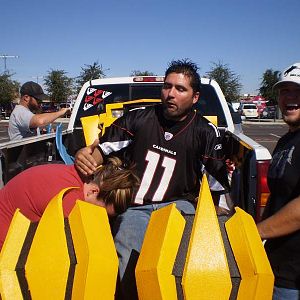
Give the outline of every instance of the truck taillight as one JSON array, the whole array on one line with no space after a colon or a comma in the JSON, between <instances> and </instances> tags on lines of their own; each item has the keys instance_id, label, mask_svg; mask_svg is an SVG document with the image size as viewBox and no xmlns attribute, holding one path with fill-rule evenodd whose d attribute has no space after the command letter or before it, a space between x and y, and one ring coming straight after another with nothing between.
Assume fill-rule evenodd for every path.
<instances>
[{"instance_id":1,"label":"truck taillight","mask_svg":"<svg viewBox=\"0 0 300 300\"><path fill-rule=\"evenodd\" d=\"M162 82L164 81L164 77L152 76L137 76L139 77L134 77L133 80L135 82Z\"/></svg>"},{"instance_id":2,"label":"truck taillight","mask_svg":"<svg viewBox=\"0 0 300 300\"><path fill-rule=\"evenodd\" d=\"M270 163L270 161L258 161L257 164L257 204L256 208L257 208L256 222L258 222L261 220L263 212L267 202L270 193L267 182L267 176L268 170Z\"/></svg>"}]
</instances>

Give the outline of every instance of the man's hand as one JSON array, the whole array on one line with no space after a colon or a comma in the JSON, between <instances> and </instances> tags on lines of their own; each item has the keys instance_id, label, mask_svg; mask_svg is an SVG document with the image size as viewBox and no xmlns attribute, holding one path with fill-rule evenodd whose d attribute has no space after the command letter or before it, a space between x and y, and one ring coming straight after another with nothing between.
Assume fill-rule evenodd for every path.
<instances>
[{"instance_id":1,"label":"man's hand","mask_svg":"<svg viewBox=\"0 0 300 300\"><path fill-rule=\"evenodd\" d=\"M217 216L229 215L230 214L230 210L227 209L223 207L217 206L215 204L215 208Z\"/></svg>"},{"instance_id":2,"label":"man's hand","mask_svg":"<svg viewBox=\"0 0 300 300\"><path fill-rule=\"evenodd\" d=\"M64 116L66 114L71 112L71 111L69 107L64 108L60 109L61 115L62 116Z\"/></svg>"},{"instance_id":3,"label":"man's hand","mask_svg":"<svg viewBox=\"0 0 300 300\"><path fill-rule=\"evenodd\" d=\"M96 170L96 169L99 164L93 156L92 154L97 150L98 152L100 151L96 148L99 143L99 139L96 139L92 145L83 148L78 151L75 156L75 166L79 172L80 172L84 175L92 175Z\"/></svg>"}]
</instances>

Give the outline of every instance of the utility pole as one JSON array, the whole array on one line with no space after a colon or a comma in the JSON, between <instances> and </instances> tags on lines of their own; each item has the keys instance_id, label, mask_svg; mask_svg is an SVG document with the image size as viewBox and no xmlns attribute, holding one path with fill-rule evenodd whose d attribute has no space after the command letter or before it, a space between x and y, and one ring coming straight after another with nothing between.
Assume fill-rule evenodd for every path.
<instances>
[{"instance_id":1,"label":"utility pole","mask_svg":"<svg viewBox=\"0 0 300 300\"><path fill-rule=\"evenodd\" d=\"M19 56L14 55L10 55L2 54L4 55L0 55L0 58L4 59L4 73L7 73L7 64L6 62L7 58L19 58Z\"/></svg>"},{"instance_id":2,"label":"utility pole","mask_svg":"<svg viewBox=\"0 0 300 300\"><path fill-rule=\"evenodd\" d=\"M38 76L32 76L32 78L36 79L36 83L39 83L39 79L41 79L45 77L41 75L36 75Z\"/></svg>"}]
</instances>

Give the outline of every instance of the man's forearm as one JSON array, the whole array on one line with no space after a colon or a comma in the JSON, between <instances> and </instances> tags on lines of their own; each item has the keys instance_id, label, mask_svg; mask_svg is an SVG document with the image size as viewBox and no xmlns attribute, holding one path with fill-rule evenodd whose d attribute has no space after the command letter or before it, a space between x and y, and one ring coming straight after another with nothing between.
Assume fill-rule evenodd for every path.
<instances>
[{"instance_id":1,"label":"man's forearm","mask_svg":"<svg viewBox=\"0 0 300 300\"><path fill-rule=\"evenodd\" d=\"M294 232L300 229L300 197L297 197L282 208L278 212L261 222L257 224L258 231L262 239L273 238L283 236Z\"/></svg>"},{"instance_id":2,"label":"man's forearm","mask_svg":"<svg viewBox=\"0 0 300 300\"><path fill-rule=\"evenodd\" d=\"M49 113L37 114L33 116L31 121L30 122L30 127L34 128L44 126L49 124L56 120L58 118L64 116L65 112L65 111L60 110L60 111Z\"/></svg>"}]
</instances>

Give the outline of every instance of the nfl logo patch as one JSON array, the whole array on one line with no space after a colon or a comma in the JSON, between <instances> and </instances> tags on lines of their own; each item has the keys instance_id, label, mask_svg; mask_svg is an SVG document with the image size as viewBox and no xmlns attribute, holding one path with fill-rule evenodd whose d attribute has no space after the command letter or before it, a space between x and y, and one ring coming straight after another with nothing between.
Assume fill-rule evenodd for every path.
<instances>
[{"instance_id":1,"label":"nfl logo patch","mask_svg":"<svg viewBox=\"0 0 300 300\"><path fill-rule=\"evenodd\" d=\"M173 134L168 132L165 132L164 135L166 141L171 140L173 136Z\"/></svg>"}]
</instances>

